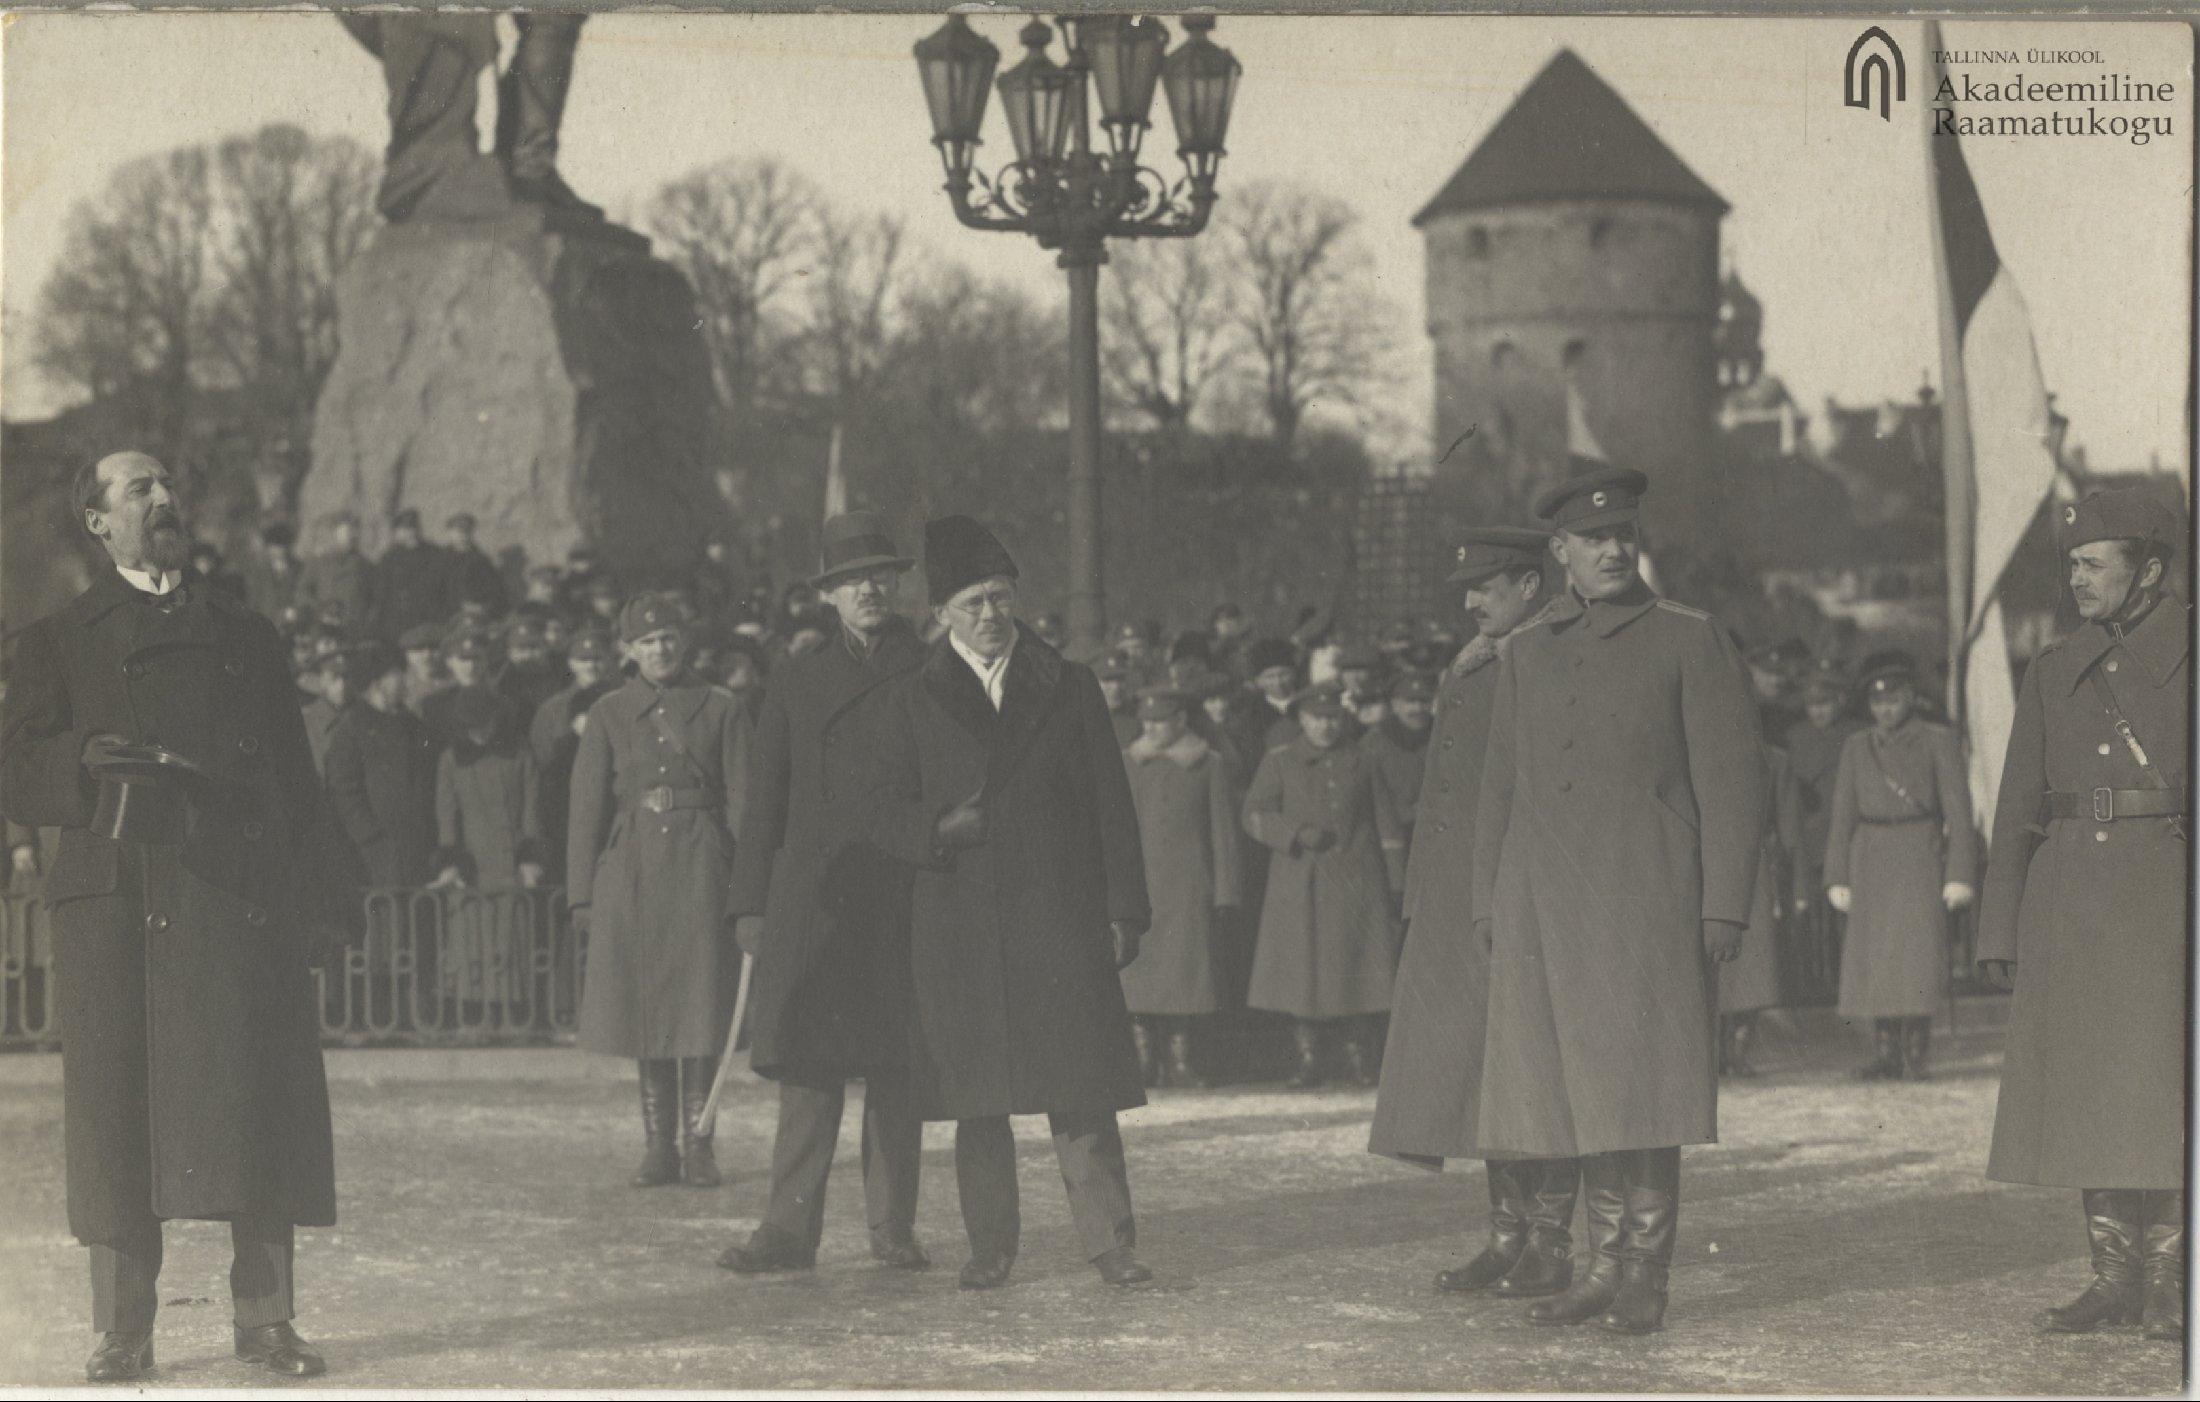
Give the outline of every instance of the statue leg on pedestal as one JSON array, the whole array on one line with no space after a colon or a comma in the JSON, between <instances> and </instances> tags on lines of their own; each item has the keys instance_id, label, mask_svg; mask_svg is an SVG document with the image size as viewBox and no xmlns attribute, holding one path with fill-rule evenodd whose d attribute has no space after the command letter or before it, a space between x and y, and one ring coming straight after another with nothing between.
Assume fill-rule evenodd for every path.
<instances>
[{"instance_id":1,"label":"statue leg on pedestal","mask_svg":"<svg viewBox=\"0 0 2200 1402\"><path fill-rule=\"evenodd\" d=\"M487 14L350 14L338 16L349 32L381 60L387 87L391 134L377 206L386 219L396 223L418 218L478 219L496 217L511 207L497 165L479 154L475 114L479 74L496 59L494 19Z\"/></svg>"},{"instance_id":2,"label":"statue leg on pedestal","mask_svg":"<svg viewBox=\"0 0 2200 1402\"><path fill-rule=\"evenodd\" d=\"M577 197L556 170L559 131L581 27L587 16L575 14L520 14L514 17L520 35L517 48L500 82L497 149L504 159L514 199L540 204L566 216L601 220L603 210Z\"/></svg>"}]
</instances>

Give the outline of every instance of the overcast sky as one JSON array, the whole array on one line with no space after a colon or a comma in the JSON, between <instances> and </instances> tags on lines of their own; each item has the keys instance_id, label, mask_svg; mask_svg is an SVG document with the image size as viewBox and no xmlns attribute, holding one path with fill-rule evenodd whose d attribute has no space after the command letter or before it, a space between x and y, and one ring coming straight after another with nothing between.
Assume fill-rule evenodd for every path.
<instances>
[{"instance_id":1,"label":"overcast sky","mask_svg":"<svg viewBox=\"0 0 2200 1402\"><path fill-rule=\"evenodd\" d=\"M1346 198L1361 211L1381 281L1425 367L1421 243L1408 222L1557 48L1572 47L1731 205L1723 247L1766 305L1769 364L1813 413L1828 394L1850 402L1913 393L1923 372L1939 378L1922 156L1920 25L1887 24L1908 53L1912 101L1890 123L1841 105L1841 68L1860 21L1225 18L1214 33L1246 66L1222 181L1292 177ZM938 22L914 17L628 16L589 20L566 121L565 173L584 196L622 208L691 167L733 154L772 154L801 169L844 206L897 212L922 244L1057 292L1059 273L1029 239L960 230L947 207L908 47ZM2019 65L2029 77L2094 78L2101 69L2176 85L2175 135L2141 147L2111 138L1972 138L1965 142L2000 249L2032 306L2044 372L2097 466L2185 465L2191 206L2191 31L2188 26L1972 22L1945 28L1948 49L2097 49L2101 64ZM21 322L56 254L66 212L128 157L284 120L382 147L386 131L378 68L331 19L317 15L8 15L5 23L3 403L10 417L50 413L57 397L24 362ZM988 16L974 22L1014 61L1018 19ZM1006 160L1009 144L996 105L982 159ZM1173 141L1149 143L1173 167Z\"/></svg>"}]
</instances>

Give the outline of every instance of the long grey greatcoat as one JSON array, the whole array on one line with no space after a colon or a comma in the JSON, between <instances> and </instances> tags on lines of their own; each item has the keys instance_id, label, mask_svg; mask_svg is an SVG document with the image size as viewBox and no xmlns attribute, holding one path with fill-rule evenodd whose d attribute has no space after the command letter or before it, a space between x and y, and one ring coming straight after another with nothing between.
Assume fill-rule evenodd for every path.
<instances>
[{"instance_id":1,"label":"long grey greatcoat","mask_svg":"<svg viewBox=\"0 0 2200 1402\"><path fill-rule=\"evenodd\" d=\"M1388 1011L1397 960L1384 848L1389 816L1376 802L1374 762L1357 744L1344 738L1324 751L1302 737L1270 751L1262 761L1243 804L1245 830L1271 854L1247 1001L1249 1006L1309 1019L1326 1019ZM1335 845L1319 852L1300 847L1298 833L1308 826L1324 827L1336 837Z\"/></svg>"},{"instance_id":2,"label":"long grey greatcoat","mask_svg":"<svg viewBox=\"0 0 2200 1402\"><path fill-rule=\"evenodd\" d=\"M858 823L849 814L872 796L880 779L878 752L886 685L922 665L925 649L911 625L897 617L866 656L859 657L846 634L775 669L768 684L753 745L733 864L729 915L762 915L749 1007L752 1065L759 1075L805 1085L834 1088L851 1078L897 1075L906 1054L908 868L845 838Z\"/></svg>"},{"instance_id":3,"label":"long grey greatcoat","mask_svg":"<svg viewBox=\"0 0 2200 1402\"><path fill-rule=\"evenodd\" d=\"M568 835L568 895L571 906L588 910L588 938L578 1042L586 1050L633 1058L717 1057L722 1048L737 984L740 956L725 919L734 843L727 822L742 800L750 736L733 694L685 673L661 689L637 675L590 707L573 769ZM661 812L643 806L651 789L671 789L675 803Z\"/></svg>"},{"instance_id":4,"label":"long grey greatcoat","mask_svg":"<svg viewBox=\"0 0 2200 1402\"><path fill-rule=\"evenodd\" d=\"M1760 850L1759 872L1747 931L1737 957L1718 966L1718 1010L1721 1014L1754 1012L1781 1005L1785 937L1790 925L1790 904L1796 878L1796 851L1801 841L1801 817L1797 787L1786 751L1769 742L1763 745L1767 823Z\"/></svg>"},{"instance_id":5,"label":"long grey greatcoat","mask_svg":"<svg viewBox=\"0 0 2200 1402\"><path fill-rule=\"evenodd\" d=\"M1823 876L1826 886L1850 886L1851 900L1842 952L1838 1012L1851 1019L1931 1016L1945 1001L1948 980L1947 915L1941 894L1944 883L1975 884L1976 846L1966 775L1955 733L1947 727L1912 716L1889 733L1871 727L1852 735L1844 745L1836 776Z\"/></svg>"},{"instance_id":6,"label":"long grey greatcoat","mask_svg":"<svg viewBox=\"0 0 2200 1402\"><path fill-rule=\"evenodd\" d=\"M1096 678L1020 625L1005 677L1003 711L996 713L975 673L944 636L932 644L923 667L891 684L888 782L867 809L868 841L915 867L911 899L912 1021L908 1059L915 1107L925 1119L1115 1110L1143 1105L1145 1096L1109 932L1113 920L1144 930L1151 919L1138 826L1122 756ZM935 859L932 840L936 818L982 789L989 834L985 844Z\"/></svg>"},{"instance_id":7,"label":"long grey greatcoat","mask_svg":"<svg viewBox=\"0 0 2200 1402\"><path fill-rule=\"evenodd\" d=\"M2036 657L2023 681L2000 789L1980 913L1977 958L2015 962L2016 980L1988 1176L1999 1181L2071 1187L2174 1188L2184 1183L2190 929L2186 884L2188 840L2168 817L2042 819L2042 799L2048 791L2139 790L2152 787L2093 692L2089 676L2100 674L2155 769L2175 788L2189 785L2190 609L2165 598L2126 637L2089 623Z\"/></svg>"},{"instance_id":8,"label":"long grey greatcoat","mask_svg":"<svg viewBox=\"0 0 2200 1402\"><path fill-rule=\"evenodd\" d=\"M1374 771L1376 800L1385 817L1384 857L1393 892L1404 892L1410 849L1433 731L1431 727L1415 733L1388 714L1359 742Z\"/></svg>"},{"instance_id":9,"label":"long grey greatcoat","mask_svg":"<svg viewBox=\"0 0 2200 1402\"><path fill-rule=\"evenodd\" d=\"M1500 673L1476 822L1474 908L1492 920L1494 947L1477 1149L1490 1155L1558 1156L1716 1141L1715 976L1701 949L1703 919L1748 924L1765 814L1758 718L1743 665L1725 628L1709 616L1637 588L1616 599L1585 604L1569 593L1545 624L1514 635Z\"/></svg>"},{"instance_id":10,"label":"long grey greatcoat","mask_svg":"<svg viewBox=\"0 0 2200 1402\"><path fill-rule=\"evenodd\" d=\"M1243 844L1239 834L1237 802L1227 760L1197 735L1188 730L1171 745L1157 748L1137 740L1124 752L1139 826L1153 921L1136 960L1121 973L1126 1005L1138 1015L1194 1015L1218 1011L1222 1004L1217 972L1217 910L1241 906Z\"/></svg>"},{"instance_id":11,"label":"long grey greatcoat","mask_svg":"<svg viewBox=\"0 0 2200 1402\"><path fill-rule=\"evenodd\" d=\"M352 860L313 771L283 645L270 622L227 594L193 582L181 604L156 605L110 570L67 606L30 627L18 640L0 732L0 800L12 821L63 829L44 887L55 929L54 992L62 1039L69 1226L81 1242L103 1243L148 1211L161 1218L216 1218L251 1212L302 1225L330 1225L335 1216L330 1124L309 958L322 933L346 924ZM177 848L117 844L90 831L98 791L79 761L86 738L100 731L162 745L203 763L217 777L193 790L187 840Z\"/></svg>"}]
</instances>

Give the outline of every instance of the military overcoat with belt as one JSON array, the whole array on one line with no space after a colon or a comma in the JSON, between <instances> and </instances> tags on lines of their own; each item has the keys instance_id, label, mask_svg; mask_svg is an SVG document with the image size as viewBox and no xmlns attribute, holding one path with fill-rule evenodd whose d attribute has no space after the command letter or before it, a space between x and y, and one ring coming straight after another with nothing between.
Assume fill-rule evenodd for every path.
<instances>
[{"instance_id":1,"label":"military overcoat with belt","mask_svg":"<svg viewBox=\"0 0 2200 1402\"><path fill-rule=\"evenodd\" d=\"M1716 1141L1715 975L1702 950L1702 921L1749 922L1765 818L1758 720L1745 670L1728 633L1715 619L1637 587L1614 599L1585 603L1567 594L1543 625L1514 634L1500 671L1476 819L1473 901L1476 919L1490 918L1494 943L1477 1142L1481 1156L1562 1156Z\"/></svg>"},{"instance_id":2,"label":"military overcoat with belt","mask_svg":"<svg viewBox=\"0 0 2200 1402\"><path fill-rule=\"evenodd\" d=\"M2188 839L2180 821L2167 816L2117 816L2114 795L2154 789L2095 688L2105 686L2160 779L2189 806L2190 608L2165 598L2127 633L2090 622L2038 655L2026 671L2005 761L1979 918L1978 959L2016 962L2016 978L1988 1176L1999 1181L2071 1187L2174 1188L2184 1183L2190 921L2187 888ZM2077 816L2051 816L2044 811L2049 792L2082 796Z\"/></svg>"},{"instance_id":3,"label":"military overcoat with belt","mask_svg":"<svg viewBox=\"0 0 2200 1402\"><path fill-rule=\"evenodd\" d=\"M596 701L588 713L571 780L567 890L572 907L587 910L588 935L578 1042L586 1050L638 1059L716 1057L722 1048L737 985L740 955L725 918L735 844L728 825L742 798L750 739L747 722L732 693L685 672L661 688L638 676Z\"/></svg>"},{"instance_id":4,"label":"military overcoat with belt","mask_svg":"<svg viewBox=\"0 0 2200 1402\"><path fill-rule=\"evenodd\" d=\"M43 884L55 928L54 998L62 1035L69 1223L81 1242L105 1243L149 1211L161 1218L271 1217L299 1225L329 1225L335 1216L330 1120L309 962L326 934L346 924L353 861L314 772L282 642L269 621L226 593L187 579L180 601L155 602L110 570L66 607L26 629L15 650L0 735L0 805L14 822L62 828L56 859ZM211 775L191 789L185 841L173 847L118 843L92 831L98 791L80 760L87 737L103 732L167 748L200 763Z\"/></svg>"},{"instance_id":5,"label":"military overcoat with belt","mask_svg":"<svg viewBox=\"0 0 2200 1402\"><path fill-rule=\"evenodd\" d=\"M886 684L922 665L925 648L908 622L896 617L863 654L846 634L775 669L765 692L740 814L729 914L764 918L757 944L749 1016L752 1066L762 1076L822 1088L837 1087L848 1079L897 1074L904 1058L909 868L872 848L847 845L851 804L860 807L878 788L882 693Z\"/></svg>"}]
</instances>

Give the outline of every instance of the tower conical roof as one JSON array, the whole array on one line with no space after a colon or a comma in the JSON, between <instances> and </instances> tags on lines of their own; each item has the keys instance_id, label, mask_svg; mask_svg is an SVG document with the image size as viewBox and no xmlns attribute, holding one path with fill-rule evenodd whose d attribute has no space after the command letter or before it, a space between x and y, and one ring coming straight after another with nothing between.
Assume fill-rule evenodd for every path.
<instances>
[{"instance_id":1,"label":"tower conical roof","mask_svg":"<svg viewBox=\"0 0 2200 1402\"><path fill-rule=\"evenodd\" d=\"M1637 198L1706 206L1724 213L1728 202L1689 169L1619 95L1570 50L1561 49L1523 91L1437 195L1412 221L1417 226L1442 213L1572 198Z\"/></svg>"}]
</instances>

